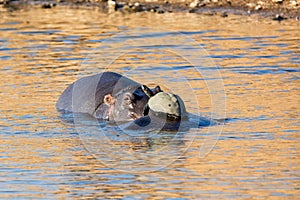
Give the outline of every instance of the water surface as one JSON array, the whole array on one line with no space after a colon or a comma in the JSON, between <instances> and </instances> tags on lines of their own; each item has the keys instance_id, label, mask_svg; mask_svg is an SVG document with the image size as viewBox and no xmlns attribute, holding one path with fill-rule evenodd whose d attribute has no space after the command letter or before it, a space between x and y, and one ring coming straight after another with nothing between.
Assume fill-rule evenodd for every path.
<instances>
[{"instance_id":1,"label":"water surface","mask_svg":"<svg viewBox=\"0 0 300 200\"><path fill-rule=\"evenodd\" d=\"M171 13L162 15L149 13L140 13L125 15L118 13L109 15L92 9L86 10L56 8L49 10L31 10L0 13L0 73L0 198L6 199L11 198L78 198L167 199L252 198L295 199L300 195L299 136L299 54L299 21L284 21L280 23L259 18L234 16L224 17ZM178 138L157 136L149 146L147 141L131 141L117 136L118 130L109 129L111 148L107 145L102 150L108 160L102 161L96 158L86 148L75 125L62 119L55 109L56 100L67 85L81 77L101 72L107 65L111 53L121 47L110 41L113 36L144 27L165 37L175 35L179 32L194 40L206 50L200 57L207 61L212 58L222 76L226 97L226 122L217 143L211 152L204 157L199 156L200 149L210 136L209 127L204 127L196 131L191 141L189 132ZM142 44L136 51L119 55L109 67L115 71L129 74L131 78L148 83L174 87L185 101L188 111L211 118L214 106L211 93L207 85L212 79L200 75L193 70L193 66L181 56L149 41L149 45ZM165 147L179 148L179 152L170 151L165 159L172 162L162 165L150 156L154 152L166 152ZM187 78L193 91L197 96L184 95L188 88L178 76ZM110 165L117 160L128 170L117 170ZM203 64L205 70L214 72L215 67ZM174 46L183 47L182 41L173 40ZM147 42L149 36L142 33L139 38ZM118 44L121 45L127 39L121 37Z\"/></svg>"}]
</instances>

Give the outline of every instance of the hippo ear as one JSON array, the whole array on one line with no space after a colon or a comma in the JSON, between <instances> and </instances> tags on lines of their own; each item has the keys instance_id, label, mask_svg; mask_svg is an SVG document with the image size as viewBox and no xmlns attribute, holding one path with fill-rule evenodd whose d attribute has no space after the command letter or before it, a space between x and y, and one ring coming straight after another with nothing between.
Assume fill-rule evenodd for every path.
<instances>
[{"instance_id":1,"label":"hippo ear","mask_svg":"<svg viewBox=\"0 0 300 200\"><path fill-rule=\"evenodd\" d=\"M115 103L115 98L111 96L113 95L110 94L108 94L104 96L104 103L107 105L111 105Z\"/></svg>"},{"instance_id":2,"label":"hippo ear","mask_svg":"<svg viewBox=\"0 0 300 200\"><path fill-rule=\"evenodd\" d=\"M144 92L149 98L153 96L154 96L154 95L151 89L149 89L146 85L142 85L141 87Z\"/></svg>"},{"instance_id":3,"label":"hippo ear","mask_svg":"<svg viewBox=\"0 0 300 200\"><path fill-rule=\"evenodd\" d=\"M160 92L163 92L160 87L161 86L156 86L152 91L153 95L154 95Z\"/></svg>"}]
</instances>

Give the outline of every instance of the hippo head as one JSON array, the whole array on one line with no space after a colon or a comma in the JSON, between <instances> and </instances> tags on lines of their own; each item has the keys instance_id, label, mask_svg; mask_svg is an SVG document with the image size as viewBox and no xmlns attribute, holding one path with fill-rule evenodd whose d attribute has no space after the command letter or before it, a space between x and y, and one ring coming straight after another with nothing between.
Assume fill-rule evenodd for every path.
<instances>
[{"instance_id":1,"label":"hippo head","mask_svg":"<svg viewBox=\"0 0 300 200\"><path fill-rule=\"evenodd\" d=\"M154 95L163 91L161 91L159 86L155 87L154 89L150 89L146 86L142 85L144 86L140 86L133 90L126 90L119 92L116 94L108 94L104 96L104 100L103 101L106 106L108 111L106 113L105 119L113 121L125 121L138 119L144 115L144 111L149 100L149 95L145 92L145 88L147 88L147 91Z\"/></svg>"}]
</instances>

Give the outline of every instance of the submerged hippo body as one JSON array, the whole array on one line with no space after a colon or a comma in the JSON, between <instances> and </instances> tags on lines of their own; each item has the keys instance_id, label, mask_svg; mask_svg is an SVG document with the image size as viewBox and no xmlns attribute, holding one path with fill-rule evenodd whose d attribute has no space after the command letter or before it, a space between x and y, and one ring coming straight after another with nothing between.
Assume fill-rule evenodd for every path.
<instances>
[{"instance_id":1,"label":"submerged hippo body","mask_svg":"<svg viewBox=\"0 0 300 200\"><path fill-rule=\"evenodd\" d=\"M56 105L57 110L62 112L85 113L89 114L96 118L117 121L126 121L138 118L143 115L144 108L148 102L149 98L142 89L140 84L128 78L113 72L104 72L99 74L82 78L76 81L67 87L60 97ZM152 91L160 91L159 87Z\"/></svg>"}]
</instances>

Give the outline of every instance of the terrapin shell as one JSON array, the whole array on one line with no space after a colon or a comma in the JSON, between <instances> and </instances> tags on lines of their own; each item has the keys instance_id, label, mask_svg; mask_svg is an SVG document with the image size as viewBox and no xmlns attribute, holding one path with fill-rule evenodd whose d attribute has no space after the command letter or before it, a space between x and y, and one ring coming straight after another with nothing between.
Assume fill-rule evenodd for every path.
<instances>
[{"instance_id":1,"label":"terrapin shell","mask_svg":"<svg viewBox=\"0 0 300 200\"><path fill-rule=\"evenodd\" d=\"M149 99L148 105L151 110L155 112L161 113L165 113L171 115L177 116L178 117L183 116L186 112L185 108L184 103L181 98L177 95L170 93L164 92L160 92L158 93Z\"/></svg>"}]
</instances>

